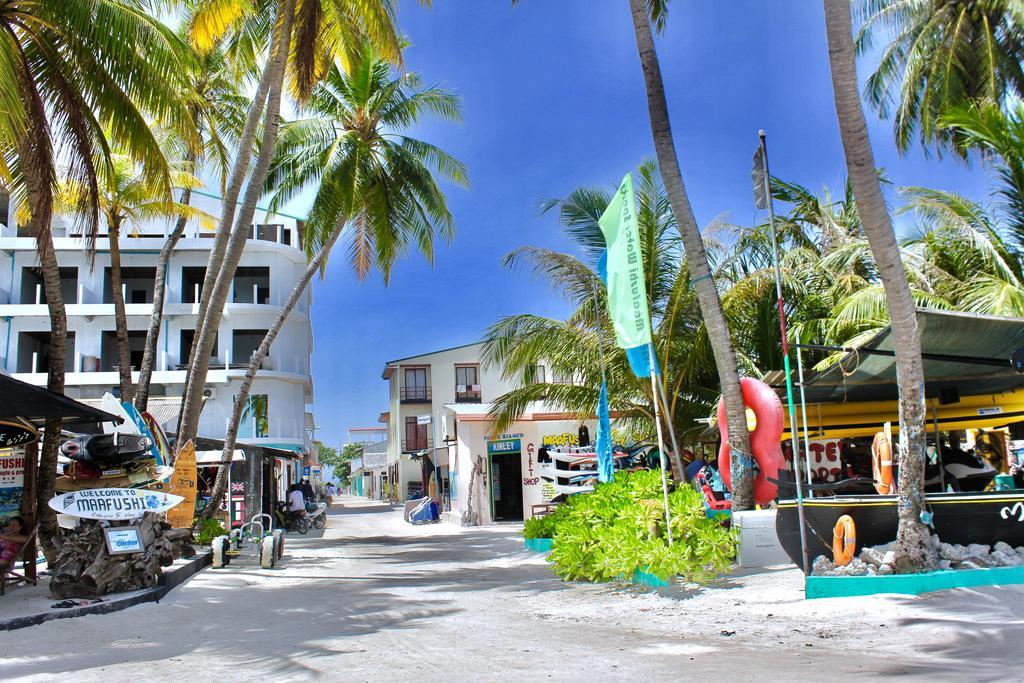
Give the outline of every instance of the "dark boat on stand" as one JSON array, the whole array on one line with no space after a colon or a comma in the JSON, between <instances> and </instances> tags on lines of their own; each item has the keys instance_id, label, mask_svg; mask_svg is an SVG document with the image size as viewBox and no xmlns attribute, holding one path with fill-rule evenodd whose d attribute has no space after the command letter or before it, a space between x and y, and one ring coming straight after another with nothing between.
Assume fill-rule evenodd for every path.
<instances>
[{"instance_id":1,"label":"dark boat on stand","mask_svg":"<svg viewBox=\"0 0 1024 683\"><path fill-rule=\"evenodd\" d=\"M957 492L925 493L933 531L944 543L967 545L973 543L991 545L1001 541L1015 547L1024 546L1024 490L982 491L998 472L978 458L976 463L946 441L952 432L962 434L969 429L1008 429L1012 440L1024 437L1024 320L929 310L918 310L917 317L924 368L929 441L932 448L938 443L941 456L929 466L928 485L939 491L950 487ZM868 438L890 423L896 428L899 397L891 332L888 326L855 350L807 345L801 348L846 352L840 361L808 377L804 382L810 439ZM842 482L809 486L803 501L808 559L823 555L831 559L834 528L840 516L849 515L855 523L857 549L894 542L898 527L896 495L842 492ZM781 482L775 526L781 546L796 565L802 565L797 503L791 482ZM784 375L764 378L780 395L784 390ZM869 492L874 482L860 477ZM783 440L790 438L787 423ZM804 424L797 435L803 437Z\"/></svg>"},{"instance_id":2,"label":"dark boat on stand","mask_svg":"<svg viewBox=\"0 0 1024 683\"><path fill-rule=\"evenodd\" d=\"M1024 491L1008 492L995 491L979 493L939 493L927 495L928 504L933 514L933 531L945 543L967 545L973 543L992 545L1000 541L1015 547L1024 545ZM804 499L804 514L807 526L808 555L811 560L822 554L831 559L833 530L840 516L849 515L855 523L858 548L885 544L895 540L897 528L897 496L868 495L810 498ZM796 565L802 564L796 499L779 500L776 518L776 530L782 547Z\"/></svg>"}]
</instances>

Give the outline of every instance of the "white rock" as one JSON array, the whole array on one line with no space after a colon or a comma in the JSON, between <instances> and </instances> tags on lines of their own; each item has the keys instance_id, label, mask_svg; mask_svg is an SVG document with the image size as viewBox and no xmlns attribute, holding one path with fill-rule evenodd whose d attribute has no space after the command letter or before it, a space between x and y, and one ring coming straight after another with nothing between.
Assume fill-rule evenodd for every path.
<instances>
[{"instance_id":1,"label":"white rock","mask_svg":"<svg viewBox=\"0 0 1024 683\"><path fill-rule=\"evenodd\" d=\"M859 555L859 559L869 565L877 566L884 563L884 553L875 548L867 547L862 549Z\"/></svg>"},{"instance_id":2,"label":"white rock","mask_svg":"<svg viewBox=\"0 0 1024 683\"><path fill-rule=\"evenodd\" d=\"M1019 546L1014 549L1017 554L1023 557L1024 557L1024 546Z\"/></svg>"},{"instance_id":3,"label":"white rock","mask_svg":"<svg viewBox=\"0 0 1024 683\"><path fill-rule=\"evenodd\" d=\"M1008 555L1017 553L1016 552L1011 545L1001 541L996 543L993 547L993 551L1001 552Z\"/></svg>"},{"instance_id":4,"label":"white rock","mask_svg":"<svg viewBox=\"0 0 1024 683\"><path fill-rule=\"evenodd\" d=\"M959 544L953 544L941 543L938 549L938 553L941 558L955 562L963 560L966 556L965 549Z\"/></svg>"},{"instance_id":5,"label":"white rock","mask_svg":"<svg viewBox=\"0 0 1024 683\"><path fill-rule=\"evenodd\" d=\"M893 567L889 564L882 564L877 570L879 575L889 575L893 573Z\"/></svg>"},{"instance_id":6,"label":"white rock","mask_svg":"<svg viewBox=\"0 0 1024 683\"><path fill-rule=\"evenodd\" d=\"M894 565L895 559L895 551L891 550L885 553L883 557L883 564Z\"/></svg>"},{"instance_id":7,"label":"white rock","mask_svg":"<svg viewBox=\"0 0 1024 683\"><path fill-rule=\"evenodd\" d=\"M942 559L939 562L939 568L942 570L947 570L951 569L952 564L950 560Z\"/></svg>"},{"instance_id":8,"label":"white rock","mask_svg":"<svg viewBox=\"0 0 1024 683\"><path fill-rule=\"evenodd\" d=\"M1024 562L1015 552L1008 553L998 550L996 550L991 553L989 557L995 561L997 566L1015 566Z\"/></svg>"},{"instance_id":9,"label":"white rock","mask_svg":"<svg viewBox=\"0 0 1024 683\"><path fill-rule=\"evenodd\" d=\"M974 557L978 557L987 556L990 552L991 548L989 545L975 544L969 544L966 549L967 553L967 556Z\"/></svg>"},{"instance_id":10,"label":"white rock","mask_svg":"<svg viewBox=\"0 0 1024 683\"><path fill-rule=\"evenodd\" d=\"M989 565L978 557L968 557L957 565L956 569L976 569L987 568Z\"/></svg>"},{"instance_id":11,"label":"white rock","mask_svg":"<svg viewBox=\"0 0 1024 683\"><path fill-rule=\"evenodd\" d=\"M821 555L814 559L812 566L812 575L825 575L830 571L834 570L836 565L824 555Z\"/></svg>"}]
</instances>

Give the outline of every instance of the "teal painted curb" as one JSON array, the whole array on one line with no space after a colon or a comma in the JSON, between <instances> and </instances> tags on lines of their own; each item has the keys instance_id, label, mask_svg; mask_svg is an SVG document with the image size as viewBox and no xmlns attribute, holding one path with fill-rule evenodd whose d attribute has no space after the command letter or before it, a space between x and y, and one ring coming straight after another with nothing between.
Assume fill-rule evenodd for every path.
<instances>
[{"instance_id":1,"label":"teal painted curb","mask_svg":"<svg viewBox=\"0 0 1024 683\"><path fill-rule=\"evenodd\" d=\"M655 589L664 588L669 586L669 582L649 573L636 569L630 579L632 584Z\"/></svg>"},{"instance_id":2,"label":"teal painted curb","mask_svg":"<svg viewBox=\"0 0 1024 683\"><path fill-rule=\"evenodd\" d=\"M947 570L920 574L844 577L810 576L805 579L805 595L807 599L860 596L884 593L915 595L941 590L971 586L1024 584L1024 566L961 570Z\"/></svg>"},{"instance_id":3,"label":"teal painted curb","mask_svg":"<svg viewBox=\"0 0 1024 683\"><path fill-rule=\"evenodd\" d=\"M533 538L531 539L524 539L524 546L526 550L529 550L534 552L543 553L551 551L553 546L553 539L549 538Z\"/></svg>"}]
</instances>

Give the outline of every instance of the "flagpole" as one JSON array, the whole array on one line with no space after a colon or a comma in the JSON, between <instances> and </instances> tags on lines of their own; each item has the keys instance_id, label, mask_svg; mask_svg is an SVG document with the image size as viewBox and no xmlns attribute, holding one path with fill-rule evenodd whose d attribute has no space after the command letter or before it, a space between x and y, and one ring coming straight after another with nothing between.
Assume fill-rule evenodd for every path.
<instances>
[{"instance_id":1,"label":"flagpole","mask_svg":"<svg viewBox=\"0 0 1024 683\"><path fill-rule=\"evenodd\" d=\"M677 442L673 423L670 417L670 412L665 387L663 381L658 381L657 383L662 403L666 416L666 424L668 428L670 439L672 443L673 451L679 459L682 470L680 474L682 482L686 483L688 480L685 466L682 461L682 455Z\"/></svg>"},{"instance_id":2,"label":"flagpole","mask_svg":"<svg viewBox=\"0 0 1024 683\"><path fill-rule=\"evenodd\" d=\"M601 384L603 391L605 407L604 413L607 413L607 394L605 360L603 352L603 338L600 317L600 308L597 284L595 280L592 285L595 308L595 325L601 375ZM598 471L598 478L600 482L605 471L602 465L601 440L595 437L595 461ZM606 437L609 447L611 459L611 476L614 477L615 462L614 457L614 448L611 442L611 432L609 423ZM601 433L604 420L602 416L601 399L599 395L597 414L598 419L597 434Z\"/></svg>"},{"instance_id":3,"label":"flagpole","mask_svg":"<svg viewBox=\"0 0 1024 683\"><path fill-rule=\"evenodd\" d=\"M671 520L666 473L668 462L665 452L664 442L660 418L659 399L655 369L656 368L653 347L653 343L649 342L648 348L650 363L650 375L652 387L652 396L654 404L655 421L661 465L661 473L665 511L666 528L669 545L673 546L673 538L671 528Z\"/></svg>"},{"instance_id":4,"label":"flagpole","mask_svg":"<svg viewBox=\"0 0 1024 683\"><path fill-rule=\"evenodd\" d=\"M762 129L759 133L759 149L761 158L763 190L768 210L777 301L786 384L792 449L793 467L795 474L803 567L805 575L809 574L803 501L802 473L800 468L799 441L790 365L781 275L778 254L778 249L773 202L766 145L766 134Z\"/></svg>"},{"instance_id":5,"label":"flagpole","mask_svg":"<svg viewBox=\"0 0 1024 683\"><path fill-rule=\"evenodd\" d=\"M796 352L796 356L798 373L798 381L800 389L800 398L803 428L805 465L809 484L813 481L811 470L809 442L809 432L807 424L806 407L804 381L802 366L802 358L800 346L798 344Z\"/></svg>"}]
</instances>

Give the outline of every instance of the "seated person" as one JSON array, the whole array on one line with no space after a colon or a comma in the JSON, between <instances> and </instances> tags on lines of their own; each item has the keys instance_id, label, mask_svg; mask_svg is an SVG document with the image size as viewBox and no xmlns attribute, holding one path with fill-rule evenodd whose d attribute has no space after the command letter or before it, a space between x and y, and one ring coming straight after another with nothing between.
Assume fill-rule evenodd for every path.
<instances>
[{"instance_id":1,"label":"seated person","mask_svg":"<svg viewBox=\"0 0 1024 683\"><path fill-rule=\"evenodd\" d=\"M290 515L295 516L301 516L306 514L306 508L303 493L299 484L293 484L289 487L288 502L288 510Z\"/></svg>"},{"instance_id":2,"label":"seated person","mask_svg":"<svg viewBox=\"0 0 1024 683\"><path fill-rule=\"evenodd\" d=\"M20 516L12 516L4 530L0 535L0 566L5 566L9 565L25 543L28 541L28 536L25 532L25 524L24 519Z\"/></svg>"}]
</instances>

